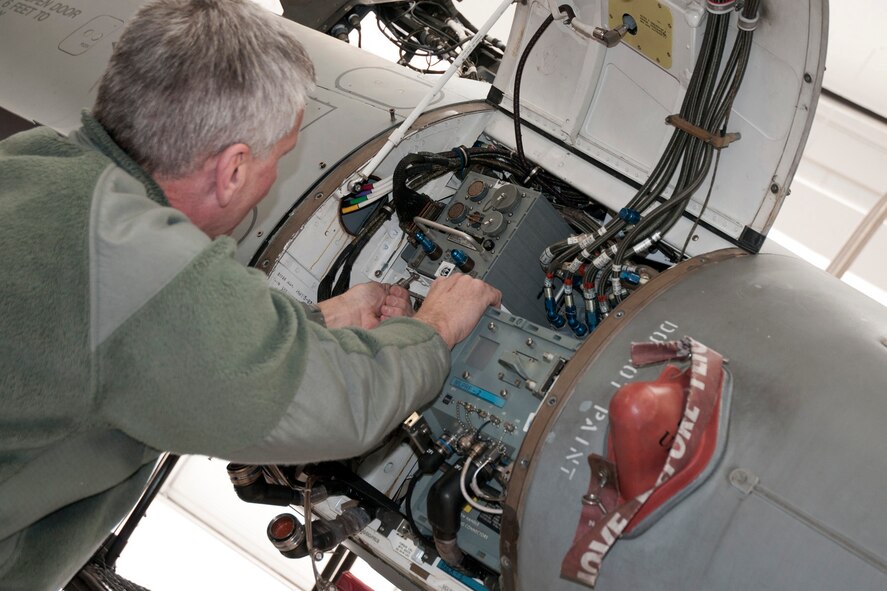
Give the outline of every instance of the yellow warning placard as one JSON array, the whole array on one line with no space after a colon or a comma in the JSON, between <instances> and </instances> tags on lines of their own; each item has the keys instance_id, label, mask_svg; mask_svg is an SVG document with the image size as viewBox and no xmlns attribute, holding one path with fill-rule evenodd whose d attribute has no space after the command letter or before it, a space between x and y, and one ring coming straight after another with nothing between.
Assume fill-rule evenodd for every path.
<instances>
[{"instance_id":1,"label":"yellow warning placard","mask_svg":"<svg viewBox=\"0 0 887 591\"><path fill-rule=\"evenodd\" d=\"M672 64L672 50L673 36L672 29L673 19L671 11L666 5L655 0L610 0L608 7L609 27L614 28L623 24L629 15L635 21L637 29L635 34L630 32L625 35L623 41L663 68L670 69Z\"/></svg>"}]
</instances>

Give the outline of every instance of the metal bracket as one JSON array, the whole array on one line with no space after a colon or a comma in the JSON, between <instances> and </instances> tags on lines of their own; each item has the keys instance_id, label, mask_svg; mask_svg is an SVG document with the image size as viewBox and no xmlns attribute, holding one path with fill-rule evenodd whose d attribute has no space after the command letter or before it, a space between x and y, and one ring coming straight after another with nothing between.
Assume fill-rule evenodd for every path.
<instances>
[{"instance_id":1,"label":"metal bracket","mask_svg":"<svg viewBox=\"0 0 887 591\"><path fill-rule=\"evenodd\" d=\"M677 114L666 116L665 122L668 124L697 138L719 150L726 147L733 142L741 139L741 133L728 133L724 135L714 134L687 121Z\"/></svg>"},{"instance_id":2,"label":"metal bracket","mask_svg":"<svg viewBox=\"0 0 887 591\"><path fill-rule=\"evenodd\" d=\"M477 252L482 256L486 254L482 247L473 237L466 233L422 217L415 216L413 222L429 233L430 228L457 238L459 243Z\"/></svg>"}]
</instances>

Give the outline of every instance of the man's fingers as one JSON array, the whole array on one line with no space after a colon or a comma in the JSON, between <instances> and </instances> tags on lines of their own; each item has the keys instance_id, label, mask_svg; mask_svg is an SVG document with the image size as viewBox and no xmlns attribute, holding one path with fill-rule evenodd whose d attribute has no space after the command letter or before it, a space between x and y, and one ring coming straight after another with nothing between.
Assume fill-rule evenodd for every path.
<instances>
[{"instance_id":1,"label":"man's fingers","mask_svg":"<svg viewBox=\"0 0 887 591\"><path fill-rule=\"evenodd\" d=\"M387 295L398 297L404 299L409 299L409 293L406 289L401 286L394 284L387 284L388 288Z\"/></svg>"}]
</instances>

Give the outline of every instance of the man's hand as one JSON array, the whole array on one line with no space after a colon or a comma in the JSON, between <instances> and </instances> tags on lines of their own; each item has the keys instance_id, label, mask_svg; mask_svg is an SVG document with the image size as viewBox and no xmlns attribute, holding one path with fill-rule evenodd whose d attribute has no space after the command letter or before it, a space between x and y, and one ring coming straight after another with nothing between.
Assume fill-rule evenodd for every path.
<instances>
[{"instance_id":1,"label":"man's hand","mask_svg":"<svg viewBox=\"0 0 887 591\"><path fill-rule=\"evenodd\" d=\"M370 282L354 286L341 295L319 303L318 306L324 317L324 321L329 328L356 327L367 329L373 328L386 319L399 316L412 316L412 309L408 291L400 286Z\"/></svg>"},{"instance_id":2,"label":"man's hand","mask_svg":"<svg viewBox=\"0 0 887 591\"><path fill-rule=\"evenodd\" d=\"M387 296L380 310L380 320L384 321L389 318L402 316L407 317L413 316L413 309L408 290L398 285L392 284L384 284L387 289Z\"/></svg>"},{"instance_id":3,"label":"man's hand","mask_svg":"<svg viewBox=\"0 0 887 591\"><path fill-rule=\"evenodd\" d=\"M501 292L484 282L464 274L456 274L434 281L422 306L414 317L432 326L441 336L450 348L468 336L483 314L488 306L500 307L501 299Z\"/></svg>"}]
</instances>

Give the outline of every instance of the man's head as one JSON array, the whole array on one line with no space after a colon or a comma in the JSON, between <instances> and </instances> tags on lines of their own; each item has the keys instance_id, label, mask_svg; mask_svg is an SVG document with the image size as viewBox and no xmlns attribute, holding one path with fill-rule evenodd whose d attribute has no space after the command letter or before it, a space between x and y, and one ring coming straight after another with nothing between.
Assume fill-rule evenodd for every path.
<instances>
[{"instance_id":1,"label":"man's head","mask_svg":"<svg viewBox=\"0 0 887 591\"><path fill-rule=\"evenodd\" d=\"M276 174L277 159L294 146L306 99L314 84L314 66L284 20L248 0L158 0L143 7L128 24L120 38L100 84L93 114L119 145L163 187L172 205L182 210L212 236L231 231L250 208L266 194Z\"/></svg>"}]
</instances>

